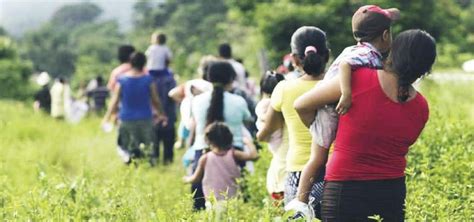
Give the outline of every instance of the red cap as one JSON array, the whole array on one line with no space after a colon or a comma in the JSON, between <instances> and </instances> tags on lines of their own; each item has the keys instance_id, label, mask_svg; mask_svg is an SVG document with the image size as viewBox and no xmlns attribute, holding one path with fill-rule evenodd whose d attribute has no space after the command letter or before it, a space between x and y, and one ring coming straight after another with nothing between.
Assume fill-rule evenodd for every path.
<instances>
[{"instance_id":1,"label":"red cap","mask_svg":"<svg viewBox=\"0 0 474 222\"><path fill-rule=\"evenodd\" d=\"M359 8L354 14L352 18L352 28L354 36L357 41L369 41L375 37L382 34L384 30L389 29L392 22L400 18L400 11L395 8L383 9L378 6L374 5L366 5Z\"/></svg>"}]
</instances>

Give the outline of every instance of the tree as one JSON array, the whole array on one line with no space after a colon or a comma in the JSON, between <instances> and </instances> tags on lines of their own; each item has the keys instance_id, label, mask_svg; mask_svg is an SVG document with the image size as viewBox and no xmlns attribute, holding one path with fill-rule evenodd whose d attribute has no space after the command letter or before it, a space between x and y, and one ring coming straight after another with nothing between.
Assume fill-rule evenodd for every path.
<instances>
[{"instance_id":1,"label":"tree","mask_svg":"<svg viewBox=\"0 0 474 222\"><path fill-rule=\"evenodd\" d=\"M51 22L56 28L65 28L69 29L74 28L83 24L92 22L96 20L100 16L102 12L101 8L95 4L87 2L81 3L66 5L62 7L55 12L52 17Z\"/></svg>"},{"instance_id":2,"label":"tree","mask_svg":"<svg viewBox=\"0 0 474 222\"><path fill-rule=\"evenodd\" d=\"M6 37L0 37L0 98L9 98L22 99L26 98L31 91L31 88L28 80L32 72L32 70L30 62L20 59L18 55L18 50L16 46L10 38Z\"/></svg>"}]
</instances>

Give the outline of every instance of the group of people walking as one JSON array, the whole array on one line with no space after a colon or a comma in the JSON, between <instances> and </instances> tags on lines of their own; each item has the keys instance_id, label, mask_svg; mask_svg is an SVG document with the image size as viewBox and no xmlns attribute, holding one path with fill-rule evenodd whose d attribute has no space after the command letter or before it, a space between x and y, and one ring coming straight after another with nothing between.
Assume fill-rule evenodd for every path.
<instances>
[{"instance_id":1,"label":"group of people walking","mask_svg":"<svg viewBox=\"0 0 474 222\"><path fill-rule=\"evenodd\" d=\"M285 58L283 70L288 73L267 72L260 81L261 100L256 104L256 87L249 79L243 64L232 58L232 48L227 44L219 45L219 56L203 56L197 71L197 77L178 85L169 66L172 58L171 50L166 46L166 35L152 35L152 45L143 53L136 51L132 45L121 46L118 53L121 64L112 71L107 86L113 93L103 124L119 122L118 139L118 151L124 162L129 163L137 158L149 156L152 166L159 162L159 144L163 143L164 153L163 164L173 162L173 145L187 148L183 161L190 169L183 181L190 184L196 210L210 208L238 194L239 186L237 180L250 161L258 159L254 138L266 143L273 156L267 174L267 191L272 199L283 202L286 210L294 210L294 218L304 217L310 219L316 217L326 221L366 221L368 216L379 215L386 221L404 221L405 173L407 150L418 138L428 119L429 113L428 104L424 98L412 85L418 79L429 73L436 57L435 39L427 32L420 30L405 30L392 39L392 23L401 17L398 9L383 9L374 5L367 5L357 9L352 18L352 29L356 44L348 47L329 65L330 51L327 34L319 27L305 26L298 28L289 40L291 51ZM176 104L180 104L180 122L176 133ZM210 203L214 197L217 203Z\"/></svg>"},{"instance_id":2,"label":"group of people walking","mask_svg":"<svg viewBox=\"0 0 474 222\"><path fill-rule=\"evenodd\" d=\"M391 24L400 17L399 9L383 9L374 5L360 7L354 14L352 20L353 35L358 44L346 48L334 61L326 71L325 67L329 57L329 50L325 32L317 27L302 27L295 31L291 39L292 63L303 75L297 79L278 82L271 95L270 104L264 116L263 125L257 135L258 140L274 142L280 130L287 131L288 139L288 148L285 154L274 153L274 159L280 160L286 156L286 162L278 160L278 164L285 164L286 178L278 174L277 183L285 184L270 192L283 192L286 210L296 210L294 217L305 217L310 219L316 216L324 221L367 221L369 216L378 215L386 221L404 221L404 203L406 192L404 173L408 148L416 141L428 119L428 104L422 95L413 88L412 83L430 71L436 56L435 40L426 32L419 30L402 31L392 42ZM282 169L276 163L275 168Z\"/></svg>"}]
</instances>

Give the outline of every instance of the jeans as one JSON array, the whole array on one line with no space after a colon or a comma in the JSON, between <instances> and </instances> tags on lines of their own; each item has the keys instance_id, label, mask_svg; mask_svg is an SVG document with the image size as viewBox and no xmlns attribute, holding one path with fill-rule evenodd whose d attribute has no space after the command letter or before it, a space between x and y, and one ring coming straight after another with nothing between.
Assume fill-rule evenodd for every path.
<instances>
[{"instance_id":1,"label":"jeans","mask_svg":"<svg viewBox=\"0 0 474 222\"><path fill-rule=\"evenodd\" d=\"M387 180L355 181L328 181L325 183L322 201L322 221L326 222L337 221L369 221L368 216L378 215L382 217L384 222L404 221L404 202L406 194L405 177Z\"/></svg>"},{"instance_id":2,"label":"jeans","mask_svg":"<svg viewBox=\"0 0 474 222\"><path fill-rule=\"evenodd\" d=\"M167 128L163 128L155 127L155 136L153 149L152 156L154 158L159 158L160 154L160 143L163 142L163 162L164 164L168 164L173 162L174 152L173 148L175 140L176 134L174 126L173 127Z\"/></svg>"}]
</instances>

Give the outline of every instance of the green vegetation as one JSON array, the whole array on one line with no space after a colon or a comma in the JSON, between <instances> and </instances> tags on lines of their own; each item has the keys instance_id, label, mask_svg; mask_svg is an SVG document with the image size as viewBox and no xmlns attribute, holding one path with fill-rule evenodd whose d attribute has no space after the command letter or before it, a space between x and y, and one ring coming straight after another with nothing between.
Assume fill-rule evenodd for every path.
<instances>
[{"instance_id":1,"label":"green vegetation","mask_svg":"<svg viewBox=\"0 0 474 222\"><path fill-rule=\"evenodd\" d=\"M135 3L133 10L133 27L126 32L121 32L116 21L105 21L101 19L102 9L91 2L66 5L58 9L48 22L38 29L30 32L16 41L19 49L18 54L29 69L23 69L16 66L2 78L12 78L10 88L18 86L17 80L20 72L49 72L53 77L62 76L68 77L74 86L97 75L108 76L112 67L117 66L116 55L117 47L121 44L133 44L139 51L144 51L149 44L151 33L162 32L168 35L168 44L174 53L174 57L171 66L180 77L189 78L196 75L196 68L201 56L209 54L217 54L217 46L225 41L232 44L235 58L242 58L251 76L257 77L264 69L275 69L281 62L282 57L290 51L289 45L290 37L294 30L303 25L312 25L320 27L327 32L333 56L337 56L346 46L355 44L351 31L351 17L355 10L367 2L360 0L220 0L170 0L162 1L140 0ZM471 0L402 0L398 1L376 0L369 3L379 5L385 8L396 7L400 9L402 14L401 20L396 22L393 27L394 36L401 31L412 28L425 29L438 40L438 56L436 68L446 70L459 69L462 62L474 58L474 23L472 17L474 6ZM1 93L2 97L16 97L11 93ZM4 30L0 27L0 35L7 35Z\"/></svg>"},{"instance_id":2,"label":"green vegetation","mask_svg":"<svg viewBox=\"0 0 474 222\"><path fill-rule=\"evenodd\" d=\"M0 220L13 221L71 220L158 221L213 221L217 216L215 212L192 213L188 185L181 183L181 176L185 174L178 157L172 166L151 168L145 162L136 167L123 165L115 153L115 135L101 132L98 118L89 118L77 125L70 125L32 112L28 105L17 102L1 101L0 106L0 145L2 152L0 156ZM437 84L425 79L422 89L430 104L430 120L418 142L411 148L408 158L409 165L407 171L407 220L412 221L470 221L473 217L472 180L474 173L471 169L474 161L474 93L470 83L447 83ZM268 151L263 151L261 159L256 162L256 174L247 177L247 191L250 198L245 204L242 199L230 201L223 216L229 221L271 221L276 218L284 218L283 212L271 206L265 191L265 173L269 158Z\"/></svg>"}]
</instances>

